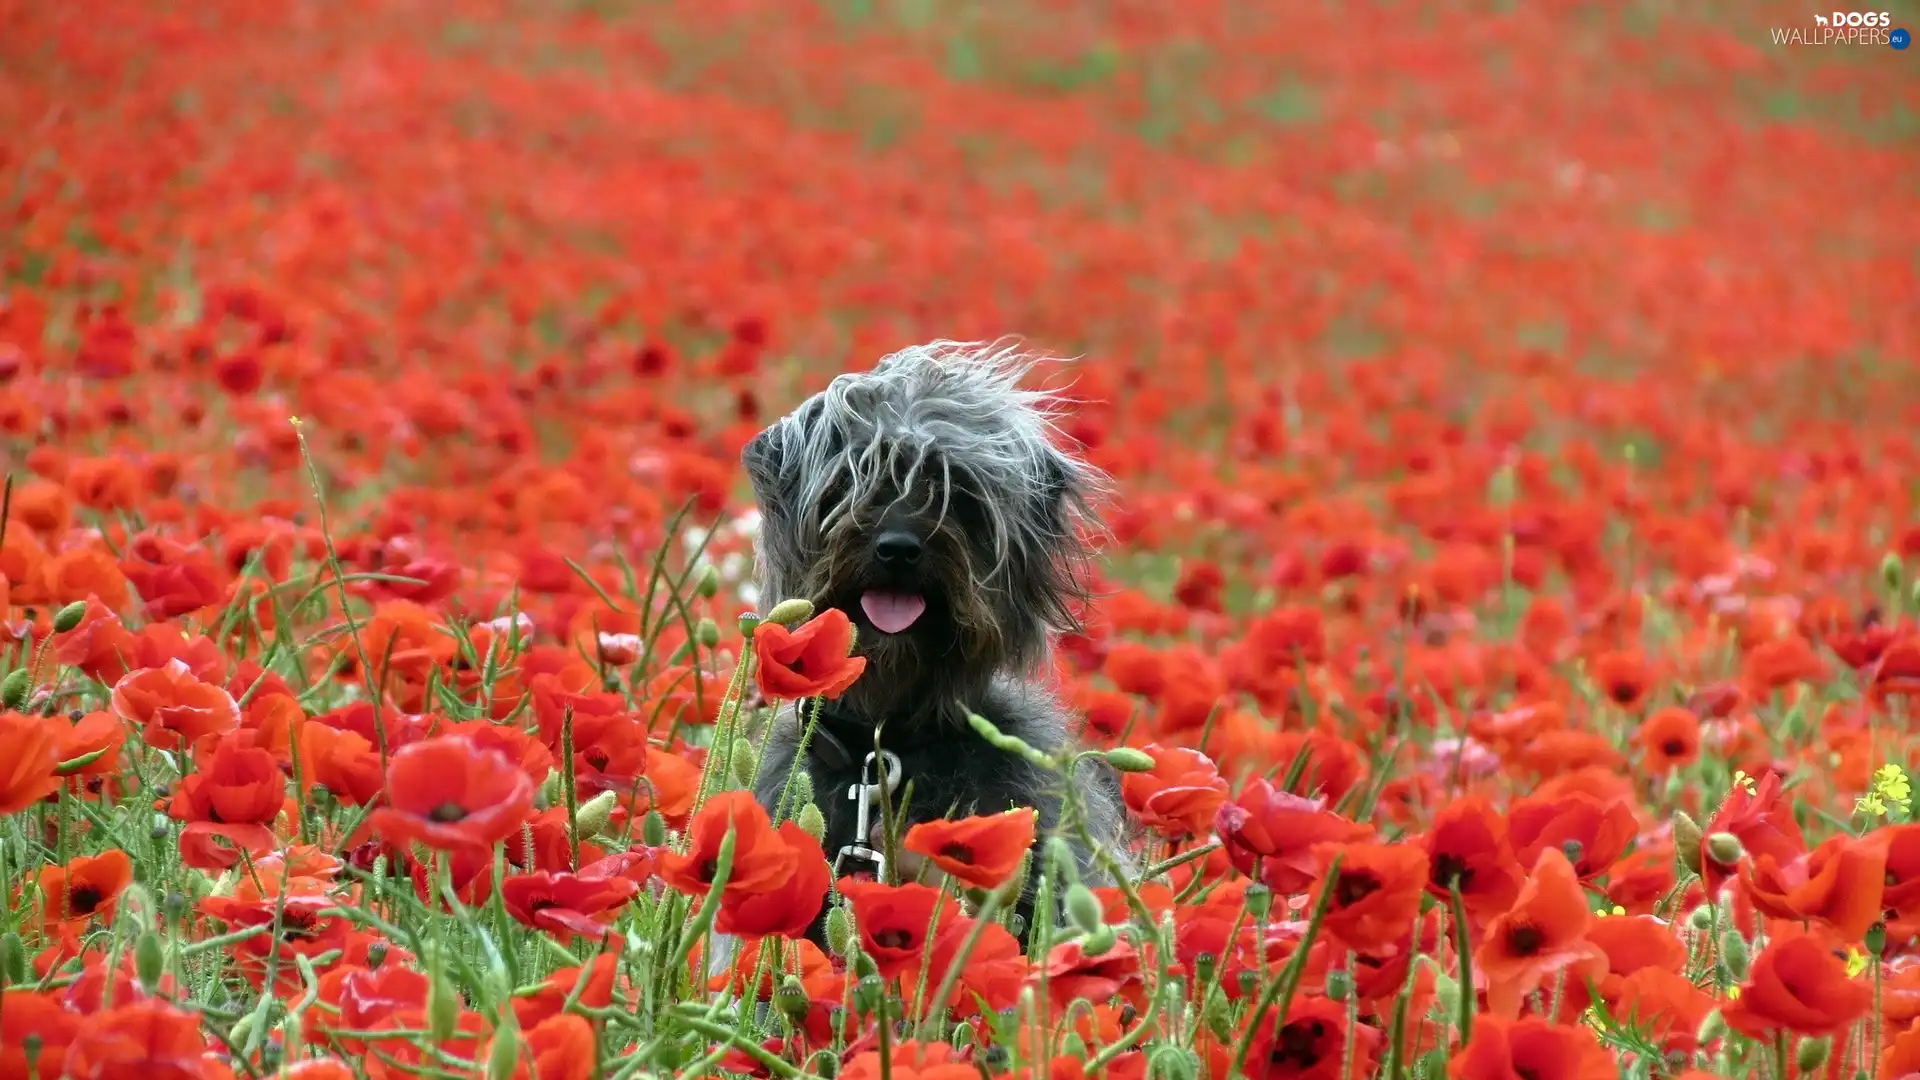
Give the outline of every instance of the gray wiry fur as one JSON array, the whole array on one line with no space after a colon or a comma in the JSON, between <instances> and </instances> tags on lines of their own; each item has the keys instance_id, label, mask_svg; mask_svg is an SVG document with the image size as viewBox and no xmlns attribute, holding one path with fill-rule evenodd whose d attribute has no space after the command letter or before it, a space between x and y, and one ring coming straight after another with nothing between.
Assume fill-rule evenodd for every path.
<instances>
[{"instance_id":1,"label":"gray wiry fur","mask_svg":"<svg viewBox=\"0 0 1920 1080\"><path fill-rule=\"evenodd\" d=\"M1048 658L1052 633L1073 627L1075 604L1087 598L1088 533L1098 526L1092 508L1106 486L1103 475L1055 443L1056 396L1021 386L1038 361L1012 348L942 341L894 352L869 372L844 375L754 439L742 456L763 517L756 561L764 603L799 597L844 611L861 628L856 650L868 660L867 672L835 706L865 729L884 725L884 745L899 755L914 786L912 819L999 812L1017 804L1039 808L1043 831L1057 823L1060 779L986 744L965 722L970 709L1039 748L1052 749L1069 741L1068 714L1036 674ZM873 539L882 529L908 529L924 541L925 553L907 585L928 597L928 611L907 634L883 635L865 621L858 599L865 589L900 587L899 568L875 560ZM1089 764L1074 780L1097 842L1120 853L1124 815L1112 771ZM853 828L844 786L852 780L811 752L806 764L827 821L830 858ZM798 745L798 725L788 709L771 737L760 768L763 801L772 807ZM1083 867L1093 873L1092 852L1081 850Z\"/></svg>"}]
</instances>

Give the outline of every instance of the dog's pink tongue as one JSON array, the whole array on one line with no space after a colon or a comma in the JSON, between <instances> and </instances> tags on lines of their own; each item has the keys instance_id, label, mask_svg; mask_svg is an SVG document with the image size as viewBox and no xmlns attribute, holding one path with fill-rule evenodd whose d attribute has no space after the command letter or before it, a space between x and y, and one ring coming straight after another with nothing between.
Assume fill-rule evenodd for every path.
<instances>
[{"instance_id":1,"label":"dog's pink tongue","mask_svg":"<svg viewBox=\"0 0 1920 1080\"><path fill-rule=\"evenodd\" d=\"M924 612L926 605L924 598L915 594L877 591L868 591L861 596L861 608L871 623L878 629L889 634L896 634L907 630Z\"/></svg>"}]
</instances>

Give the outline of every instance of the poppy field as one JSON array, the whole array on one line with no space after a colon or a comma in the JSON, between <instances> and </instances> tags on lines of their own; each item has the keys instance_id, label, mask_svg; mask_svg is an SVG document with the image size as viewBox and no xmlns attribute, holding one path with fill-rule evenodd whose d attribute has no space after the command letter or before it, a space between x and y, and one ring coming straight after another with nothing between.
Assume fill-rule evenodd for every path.
<instances>
[{"instance_id":1,"label":"poppy field","mask_svg":"<svg viewBox=\"0 0 1920 1080\"><path fill-rule=\"evenodd\" d=\"M1774 46L1768 28L1812 23L1788 5L1100 2L630 0L0 1L0 1080L571 1080L722 1076L891 1080L1903 1078L1920 1074L1920 528L1920 80L1904 50ZM893 831L909 879L835 882L808 790L776 818L751 797L765 711L860 679L844 617L753 586L755 516L739 463L746 441L834 377L914 343L1010 336L1064 360L1062 439L1112 477L1095 602L1058 642L1050 675L1082 721L1081 744L1119 769L1140 872L1086 882L1021 809ZM1014 922L1009 898L1031 883L1060 916Z\"/></svg>"}]
</instances>

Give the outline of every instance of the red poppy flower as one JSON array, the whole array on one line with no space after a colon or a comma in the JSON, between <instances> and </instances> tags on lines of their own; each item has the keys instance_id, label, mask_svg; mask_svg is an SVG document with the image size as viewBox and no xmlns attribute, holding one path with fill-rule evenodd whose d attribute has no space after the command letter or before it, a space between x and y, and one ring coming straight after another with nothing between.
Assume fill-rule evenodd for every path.
<instances>
[{"instance_id":1,"label":"red poppy flower","mask_svg":"<svg viewBox=\"0 0 1920 1080\"><path fill-rule=\"evenodd\" d=\"M1558 848L1546 848L1510 910L1489 923L1484 938L1474 955L1475 974L1485 978L1490 1011L1507 1017L1517 1016L1523 998L1564 970L1575 984L1582 978L1601 979L1607 971L1605 954L1585 938L1592 917L1587 898L1569 861Z\"/></svg>"},{"instance_id":2,"label":"red poppy flower","mask_svg":"<svg viewBox=\"0 0 1920 1080\"><path fill-rule=\"evenodd\" d=\"M154 998L122 1006L85 1018L67 1049L66 1070L69 1076L94 1080L201 1080L202 1056L208 1046L197 1015Z\"/></svg>"},{"instance_id":3,"label":"red poppy flower","mask_svg":"<svg viewBox=\"0 0 1920 1080\"><path fill-rule=\"evenodd\" d=\"M933 924L936 907L948 918L959 918L958 906L945 898L939 890L915 883L891 886L877 882L843 879L837 885L838 892L845 897L851 907L863 951L870 955L882 978L891 978L921 961L930 928L937 929Z\"/></svg>"},{"instance_id":4,"label":"red poppy flower","mask_svg":"<svg viewBox=\"0 0 1920 1080\"><path fill-rule=\"evenodd\" d=\"M488 848L519 832L533 805L534 785L523 770L501 753L484 749L465 737L446 736L415 743L392 753L387 774L387 805L373 811L368 824L390 843L402 845L417 841L435 849Z\"/></svg>"},{"instance_id":5,"label":"red poppy flower","mask_svg":"<svg viewBox=\"0 0 1920 1080\"><path fill-rule=\"evenodd\" d=\"M980 1068L962 1058L963 1052L946 1043L895 1042L885 1056L884 1064L880 1051L870 1050L853 1055L839 1075L842 1080L972 1080L980 1080Z\"/></svg>"},{"instance_id":6,"label":"red poppy flower","mask_svg":"<svg viewBox=\"0 0 1920 1080\"><path fill-rule=\"evenodd\" d=\"M126 851L110 849L97 856L78 856L63 867L48 867L39 872L39 884L43 897L43 917L49 922L69 922L77 931L97 916L103 924L111 923L118 897L132 879L132 861Z\"/></svg>"},{"instance_id":7,"label":"red poppy flower","mask_svg":"<svg viewBox=\"0 0 1920 1080\"><path fill-rule=\"evenodd\" d=\"M776 861L787 871L779 880L755 893L729 887L724 893L715 927L721 932L749 939L771 936L801 939L813 925L825 903L831 874L821 843L792 821L782 823L775 836L786 853Z\"/></svg>"},{"instance_id":8,"label":"red poppy flower","mask_svg":"<svg viewBox=\"0 0 1920 1080\"><path fill-rule=\"evenodd\" d=\"M169 804L169 814L177 820L227 825L246 824L262 825L272 822L285 806L287 778L269 751L243 745L238 739L220 740L200 770L183 778Z\"/></svg>"},{"instance_id":9,"label":"red poppy flower","mask_svg":"<svg viewBox=\"0 0 1920 1080\"><path fill-rule=\"evenodd\" d=\"M562 939L574 934L594 938L603 937L610 929L612 919L639 891L638 885L625 877L604 877L562 872L543 872L508 876L501 884L501 896L508 913L524 924L558 934Z\"/></svg>"},{"instance_id":10,"label":"red poppy flower","mask_svg":"<svg viewBox=\"0 0 1920 1080\"><path fill-rule=\"evenodd\" d=\"M1124 938L1119 938L1107 951L1096 956L1087 954L1083 941L1073 940L1054 946L1038 969L1028 977L1030 983L1038 984L1044 970L1046 988L1055 1008L1063 1009L1076 1000L1102 1002L1142 984L1141 960L1132 944Z\"/></svg>"},{"instance_id":11,"label":"red poppy flower","mask_svg":"<svg viewBox=\"0 0 1920 1080\"><path fill-rule=\"evenodd\" d=\"M1847 975L1845 961L1820 940L1804 932L1789 930L1772 939L1753 961L1751 970L1738 998L1723 1007L1723 1016L1731 1028L1755 1039L1768 1040L1778 1031L1814 1036L1836 1034L1849 1026L1870 1010L1873 999L1871 986Z\"/></svg>"},{"instance_id":12,"label":"red poppy flower","mask_svg":"<svg viewBox=\"0 0 1920 1080\"><path fill-rule=\"evenodd\" d=\"M1563 851L1583 881L1605 873L1633 840L1639 828L1631 807L1623 800L1606 802L1578 791L1556 796L1518 799L1508 810L1509 835L1517 858L1521 866L1533 866L1541 851L1550 846Z\"/></svg>"},{"instance_id":13,"label":"red poppy flower","mask_svg":"<svg viewBox=\"0 0 1920 1080\"><path fill-rule=\"evenodd\" d=\"M1458 887L1468 912L1484 916L1506 911L1518 894L1525 874L1510 847L1506 820L1483 796L1468 796L1444 805L1436 814L1431 827L1421 840L1429 858L1428 891L1438 899L1449 899L1452 888Z\"/></svg>"},{"instance_id":14,"label":"red poppy flower","mask_svg":"<svg viewBox=\"0 0 1920 1080\"><path fill-rule=\"evenodd\" d=\"M1319 868L1312 851L1317 844L1360 842L1372 836L1372 827L1350 821L1326 809L1323 800L1306 798L1273 788L1264 780L1256 779L1235 797L1218 807L1214 824L1235 869L1252 876L1257 862L1259 878L1281 896L1302 892L1319 877Z\"/></svg>"},{"instance_id":15,"label":"red poppy flower","mask_svg":"<svg viewBox=\"0 0 1920 1080\"><path fill-rule=\"evenodd\" d=\"M511 1075L516 1080L589 1080L598 1075L598 1035L587 1019L578 1015L567 1013L550 1017L523 1034L517 1063Z\"/></svg>"},{"instance_id":16,"label":"red poppy flower","mask_svg":"<svg viewBox=\"0 0 1920 1080\"><path fill-rule=\"evenodd\" d=\"M1032 809L1021 808L994 815L953 819L936 819L911 826L903 840L906 851L926 856L943 871L966 884L983 889L993 889L1014 876L1034 844L1036 815Z\"/></svg>"},{"instance_id":17,"label":"red poppy flower","mask_svg":"<svg viewBox=\"0 0 1920 1080\"><path fill-rule=\"evenodd\" d=\"M1621 978L1609 1002L1609 1012L1622 1023L1631 1025L1658 1042L1666 1051L1692 1054L1698 1047L1697 1034L1706 1018L1719 1004L1713 998L1698 988L1684 974L1684 952L1681 962L1672 968L1646 967Z\"/></svg>"},{"instance_id":18,"label":"red poppy flower","mask_svg":"<svg viewBox=\"0 0 1920 1080\"><path fill-rule=\"evenodd\" d=\"M764 698L789 700L816 696L835 699L845 692L865 672L866 658L851 655L854 643L854 627L845 613L837 609L827 609L794 630L773 622L763 622L754 629L757 682Z\"/></svg>"},{"instance_id":19,"label":"red poppy flower","mask_svg":"<svg viewBox=\"0 0 1920 1080\"><path fill-rule=\"evenodd\" d=\"M1009 1008L1016 1004L1029 967L1013 934L995 922L979 928L975 919L957 915L943 919L926 960L925 980L929 998L948 975L954 963L959 962L961 949L978 928L979 936L965 957L955 993L946 1004L956 1018L965 1018L986 1010ZM904 982L910 985L920 983L920 975L910 970Z\"/></svg>"},{"instance_id":20,"label":"red poppy flower","mask_svg":"<svg viewBox=\"0 0 1920 1080\"><path fill-rule=\"evenodd\" d=\"M0 992L0 1077L52 1080L62 1075L68 1049L79 1029L81 1018L53 996L27 989L7 989ZM40 1041L37 1059L33 1068L29 1070L25 1047L28 1036L37 1036Z\"/></svg>"},{"instance_id":21,"label":"red poppy flower","mask_svg":"<svg viewBox=\"0 0 1920 1080\"><path fill-rule=\"evenodd\" d=\"M1738 839L1745 854L1753 858L1765 854L1784 865L1807 851L1804 837L1788 802L1781 798L1781 782L1778 775L1770 771L1749 791L1745 785L1736 785L1702 832L1705 837L1727 832ZM1738 864L1724 864L1715 859L1704 843L1699 856L1701 872L1709 896L1717 896L1724 883L1738 873Z\"/></svg>"},{"instance_id":22,"label":"red poppy flower","mask_svg":"<svg viewBox=\"0 0 1920 1080\"><path fill-rule=\"evenodd\" d=\"M577 1005L587 1009L605 1008L611 1004L620 957L617 952L609 951L601 954L582 967L564 967L551 972L532 995L518 995L511 1001L516 1020L523 1030L528 1030L554 1015L559 1015L578 988Z\"/></svg>"},{"instance_id":23,"label":"red poppy flower","mask_svg":"<svg viewBox=\"0 0 1920 1080\"><path fill-rule=\"evenodd\" d=\"M1593 1031L1587 1027L1557 1025L1535 1015L1514 1020L1484 1014L1475 1020L1472 1037L1448 1064L1449 1080L1509 1080L1515 1076L1540 1080L1616 1080L1619 1069L1614 1057L1602 1047Z\"/></svg>"},{"instance_id":24,"label":"red poppy flower","mask_svg":"<svg viewBox=\"0 0 1920 1080\"><path fill-rule=\"evenodd\" d=\"M1662 775L1672 770L1690 765L1698 758L1701 744L1701 726L1699 717L1692 711L1683 707L1670 706L1655 710L1642 722L1633 736L1645 754L1644 765L1653 772Z\"/></svg>"},{"instance_id":25,"label":"red poppy flower","mask_svg":"<svg viewBox=\"0 0 1920 1080\"><path fill-rule=\"evenodd\" d=\"M115 684L110 698L114 713L140 727L142 740L155 749L174 750L209 736L230 733L240 726L241 712L234 698L226 689L198 678L182 660L174 659L159 667L145 668L130 672Z\"/></svg>"},{"instance_id":26,"label":"red poppy flower","mask_svg":"<svg viewBox=\"0 0 1920 1080\"><path fill-rule=\"evenodd\" d=\"M20 812L57 791L62 781L53 773L60 763L65 734L62 721L36 715L0 711L0 763L0 814L4 816Z\"/></svg>"},{"instance_id":27,"label":"red poppy flower","mask_svg":"<svg viewBox=\"0 0 1920 1080\"><path fill-rule=\"evenodd\" d=\"M1846 941L1859 941L1882 916L1882 900L1886 882L1889 835L1877 833L1859 838L1843 835L1832 837L1810 853L1797 856L1783 865L1771 852L1755 855L1743 868L1742 879L1756 908L1771 917L1793 921L1819 920L1828 924Z\"/></svg>"},{"instance_id":28,"label":"red poppy flower","mask_svg":"<svg viewBox=\"0 0 1920 1080\"><path fill-rule=\"evenodd\" d=\"M741 894L760 894L775 887L792 873L792 849L773 828L767 814L749 791L728 791L711 796L689 823L686 853L664 852L659 861L659 876L675 889L692 896L703 896L711 886L718 870L721 846L730 828L734 834L734 851L725 890Z\"/></svg>"},{"instance_id":29,"label":"red poppy flower","mask_svg":"<svg viewBox=\"0 0 1920 1080\"><path fill-rule=\"evenodd\" d=\"M1217 811L1227 796L1228 786L1209 757L1191 749L1150 744L1142 749L1155 761L1152 770L1121 775L1123 800L1146 827L1158 830L1170 839L1180 839L1203 834L1211 828Z\"/></svg>"},{"instance_id":30,"label":"red poppy flower","mask_svg":"<svg viewBox=\"0 0 1920 1080\"><path fill-rule=\"evenodd\" d=\"M1359 843L1321 845L1315 852L1322 871L1314 902L1320 903L1320 893L1332 890L1323 921L1324 930L1354 952L1380 956L1406 936L1418 912L1429 874L1428 855L1419 846ZM1338 874L1329 871L1338 859Z\"/></svg>"},{"instance_id":31,"label":"red poppy flower","mask_svg":"<svg viewBox=\"0 0 1920 1080\"><path fill-rule=\"evenodd\" d=\"M1346 1006L1317 994L1294 999L1284 1018L1277 1025L1270 1016L1255 1037L1249 1052L1246 1076L1252 1080L1352 1080L1373 1075L1375 1062L1384 1040L1382 1032L1368 1024L1357 1023L1349 1027Z\"/></svg>"}]
</instances>

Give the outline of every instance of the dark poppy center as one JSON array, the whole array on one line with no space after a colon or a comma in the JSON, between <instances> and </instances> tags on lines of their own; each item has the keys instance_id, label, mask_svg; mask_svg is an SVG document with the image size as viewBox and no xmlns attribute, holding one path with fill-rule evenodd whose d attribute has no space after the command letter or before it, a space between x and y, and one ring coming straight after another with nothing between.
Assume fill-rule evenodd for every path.
<instances>
[{"instance_id":1,"label":"dark poppy center","mask_svg":"<svg viewBox=\"0 0 1920 1080\"><path fill-rule=\"evenodd\" d=\"M1536 927L1524 923L1511 928L1507 935L1507 943L1510 951L1519 956L1533 956L1545 946L1545 935Z\"/></svg>"},{"instance_id":2,"label":"dark poppy center","mask_svg":"<svg viewBox=\"0 0 1920 1080\"><path fill-rule=\"evenodd\" d=\"M1639 689L1638 684L1630 681L1615 681L1609 687L1609 696L1618 704L1624 705L1635 699L1638 695Z\"/></svg>"},{"instance_id":3,"label":"dark poppy center","mask_svg":"<svg viewBox=\"0 0 1920 1080\"><path fill-rule=\"evenodd\" d=\"M967 865L972 865L976 862L973 850L969 846L956 842L952 842L941 848L939 852L940 856L951 861Z\"/></svg>"},{"instance_id":4,"label":"dark poppy center","mask_svg":"<svg viewBox=\"0 0 1920 1080\"><path fill-rule=\"evenodd\" d=\"M1668 756L1675 757L1682 755L1686 750L1686 745L1680 738L1671 738L1661 744L1662 752Z\"/></svg>"},{"instance_id":5,"label":"dark poppy center","mask_svg":"<svg viewBox=\"0 0 1920 1080\"><path fill-rule=\"evenodd\" d=\"M90 916L98 909L105 897L98 888L88 885L83 885L70 891L68 898L68 905L70 913L75 916Z\"/></svg>"},{"instance_id":6,"label":"dark poppy center","mask_svg":"<svg viewBox=\"0 0 1920 1080\"><path fill-rule=\"evenodd\" d=\"M466 810L457 802L449 801L438 805L428 815L431 820L437 823L453 823L461 821L468 815Z\"/></svg>"},{"instance_id":7,"label":"dark poppy center","mask_svg":"<svg viewBox=\"0 0 1920 1080\"><path fill-rule=\"evenodd\" d=\"M873 936L875 944L886 949L895 950L905 949L911 946L913 938L910 932L904 929L896 928L878 930Z\"/></svg>"},{"instance_id":8,"label":"dark poppy center","mask_svg":"<svg viewBox=\"0 0 1920 1080\"><path fill-rule=\"evenodd\" d=\"M699 880L711 883L719 870L717 860L708 859L701 862L698 867Z\"/></svg>"},{"instance_id":9,"label":"dark poppy center","mask_svg":"<svg viewBox=\"0 0 1920 1080\"><path fill-rule=\"evenodd\" d=\"M1361 901L1381 888L1381 882L1371 875L1351 874L1342 874L1335 885L1335 900L1338 906L1348 907Z\"/></svg>"},{"instance_id":10,"label":"dark poppy center","mask_svg":"<svg viewBox=\"0 0 1920 1080\"><path fill-rule=\"evenodd\" d=\"M1293 1067L1303 1070L1311 1070L1320 1063L1320 1047L1327 1033L1327 1025L1319 1019L1289 1023L1282 1028L1269 1056L1270 1063L1277 1068Z\"/></svg>"},{"instance_id":11,"label":"dark poppy center","mask_svg":"<svg viewBox=\"0 0 1920 1080\"><path fill-rule=\"evenodd\" d=\"M1463 892L1469 888L1474 876L1474 871L1464 856L1454 853L1443 853L1434 860L1430 881L1438 887L1458 886Z\"/></svg>"},{"instance_id":12,"label":"dark poppy center","mask_svg":"<svg viewBox=\"0 0 1920 1080\"><path fill-rule=\"evenodd\" d=\"M804 655L796 657L787 664L788 669L797 674L804 674L806 665Z\"/></svg>"}]
</instances>

